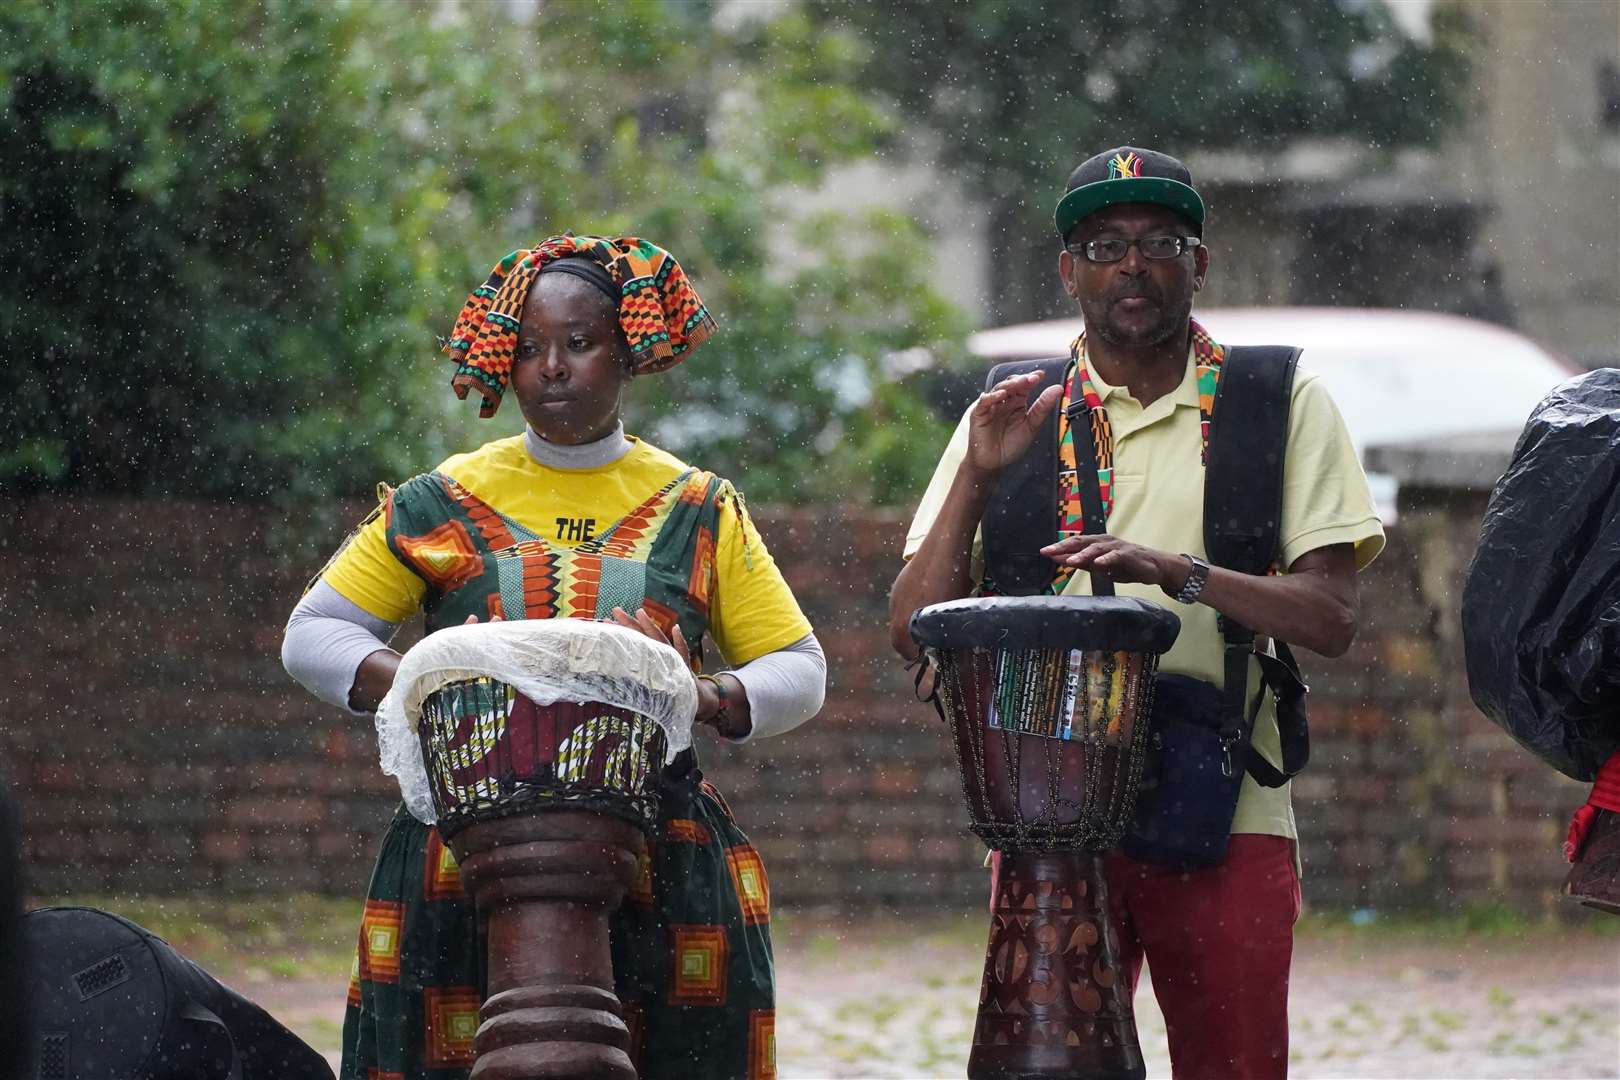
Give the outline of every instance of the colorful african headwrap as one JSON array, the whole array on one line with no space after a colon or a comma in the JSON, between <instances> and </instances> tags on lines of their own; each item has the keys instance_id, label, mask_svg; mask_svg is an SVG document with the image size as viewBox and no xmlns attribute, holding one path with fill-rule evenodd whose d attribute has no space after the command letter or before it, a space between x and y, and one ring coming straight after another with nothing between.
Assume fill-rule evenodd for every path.
<instances>
[{"instance_id":1,"label":"colorful african headwrap","mask_svg":"<svg viewBox=\"0 0 1620 1080\"><path fill-rule=\"evenodd\" d=\"M614 238L566 233L546 239L533 248L512 251L495 266L487 280L470 295L443 350L457 367L451 386L462 400L472 388L482 395L481 417L494 416L510 377L524 302L543 265L553 261L580 255L603 265L620 291L618 315L637 375L662 371L684 360L689 352L708 339L718 327L672 254L640 238L628 236Z\"/></svg>"}]
</instances>

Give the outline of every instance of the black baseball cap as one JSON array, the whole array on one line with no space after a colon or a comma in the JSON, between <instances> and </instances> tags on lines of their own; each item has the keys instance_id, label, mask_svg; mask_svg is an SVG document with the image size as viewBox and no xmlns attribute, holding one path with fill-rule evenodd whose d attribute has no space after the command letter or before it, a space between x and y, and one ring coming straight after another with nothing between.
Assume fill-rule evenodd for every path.
<instances>
[{"instance_id":1,"label":"black baseball cap","mask_svg":"<svg viewBox=\"0 0 1620 1080\"><path fill-rule=\"evenodd\" d=\"M1164 206L1183 214L1202 228L1205 220L1205 206L1193 186L1190 171L1180 160L1153 150L1123 146L1093 156L1074 169L1068 180L1065 194L1056 208L1055 223L1060 236L1065 238L1082 219L1108 206L1123 203L1150 203Z\"/></svg>"}]
</instances>

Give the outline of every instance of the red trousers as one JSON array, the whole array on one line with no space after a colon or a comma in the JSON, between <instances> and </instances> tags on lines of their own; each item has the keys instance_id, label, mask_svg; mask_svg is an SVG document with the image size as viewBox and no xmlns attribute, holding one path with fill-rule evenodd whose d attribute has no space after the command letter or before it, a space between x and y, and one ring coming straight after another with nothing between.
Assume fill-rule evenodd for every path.
<instances>
[{"instance_id":1,"label":"red trousers","mask_svg":"<svg viewBox=\"0 0 1620 1080\"><path fill-rule=\"evenodd\" d=\"M1121 965L1133 997L1144 959L1151 965L1153 990L1165 1018L1173 1074L1176 1080L1266 1080L1286 1077L1288 1065L1287 1003L1294 925L1302 907L1292 839L1270 835L1236 834L1231 837L1226 860L1218 866L1185 871L1144 863L1114 852L1105 861L1109 898L1123 953Z\"/></svg>"},{"instance_id":2,"label":"red trousers","mask_svg":"<svg viewBox=\"0 0 1620 1080\"><path fill-rule=\"evenodd\" d=\"M1255 833L1231 836L1226 860L1218 866L1184 871L1144 863L1115 852L1105 862L1110 902L1120 934L1123 969L1133 994L1145 955L1151 968L1153 991L1165 1018L1173 1075L1179 1080L1231 1080L1286 1077L1288 1065L1287 1004L1294 924L1302 907L1293 840Z\"/></svg>"}]
</instances>

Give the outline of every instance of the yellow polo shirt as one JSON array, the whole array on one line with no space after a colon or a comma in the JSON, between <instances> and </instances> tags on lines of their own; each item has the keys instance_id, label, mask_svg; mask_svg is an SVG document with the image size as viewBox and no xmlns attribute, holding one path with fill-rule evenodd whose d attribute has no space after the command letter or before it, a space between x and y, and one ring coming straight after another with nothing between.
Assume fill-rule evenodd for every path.
<instances>
[{"instance_id":1,"label":"yellow polo shirt","mask_svg":"<svg viewBox=\"0 0 1620 1080\"><path fill-rule=\"evenodd\" d=\"M1200 419L1195 369L1190 353L1186 373L1176 390L1144 408L1122 387L1109 386L1093 373L1093 382L1107 410L1114 437L1113 509L1108 533L1157 550L1206 556L1203 534L1204 470L1200 465ZM1384 536L1359 460L1339 413L1318 376L1300 368L1293 384L1285 468L1281 528L1282 565L1286 567L1311 550L1342 543L1354 544L1357 570L1368 565L1383 547ZM1173 648L1161 660L1161 669L1222 684L1224 660L1215 609L1203 604L1181 605L1155 586L1118 583L1115 592L1159 603L1180 616L1182 630ZM1245 776L1232 831L1297 837L1288 786L1267 789ZM908 560L919 548L942 505L968 444L968 415L964 414L918 507L907 536L904 553ZM1274 764L1280 765L1280 742L1271 695L1265 693L1252 745ZM1065 587L1066 596L1090 593L1089 574L1076 572ZM1252 660L1248 686L1257 697L1263 690L1258 663ZM982 568L982 544L975 536L974 575Z\"/></svg>"}]
</instances>

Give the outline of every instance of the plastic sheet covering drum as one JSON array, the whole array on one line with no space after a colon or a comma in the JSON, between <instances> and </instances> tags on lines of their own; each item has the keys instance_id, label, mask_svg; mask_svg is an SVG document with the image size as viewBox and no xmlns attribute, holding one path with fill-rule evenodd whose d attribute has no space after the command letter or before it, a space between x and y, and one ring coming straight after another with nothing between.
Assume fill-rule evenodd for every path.
<instances>
[{"instance_id":1,"label":"plastic sheet covering drum","mask_svg":"<svg viewBox=\"0 0 1620 1080\"><path fill-rule=\"evenodd\" d=\"M1148 746L1153 684L1159 658L1180 632L1175 614L1140 599L1107 596L969 599L925 607L912 618L911 633L939 668L937 693L954 742L972 829L1002 856L968 1072L973 1080L1025 1078L1139 1078L1145 1075L1129 997L1120 975L1118 938L1109 916L1101 853L1117 845L1130 824Z\"/></svg>"},{"instance_id":2,"label":"plastic sheet covering drum","mask_svg":"<svg viewBox=\"0 0 1620 1080\"><path fill-rule=\"evenodd\" d=\"M1620 746L1620 370L1603 368L1557 386L1534 410L1518 441L1511 463L1489 499L1478 547L1463 591L1462 620L1470 692L1479 708L1531 752L1573 779L1589 781Z\"/></svg>"},{"instance_id":3,"label":"plastic sheet covering drum","mask_svg":"<svg viewBox=\"0 0 1620 1080\"><path fill-rule=\"evenodd\" d=\"M563 702L594 702L648 718L662 728L669 758L690 746L697 699L693 678L676 652L624 627L585 620L558 619L492 622L447 628L427 637L405 655L392 688L378 710L376 722L382 771L398 778L405 806L421 821L433 825L439 816L418 734L418 724L427 698L451 684L490 678L501 682L536 707Z\"/></svg>"}]
</instances>

